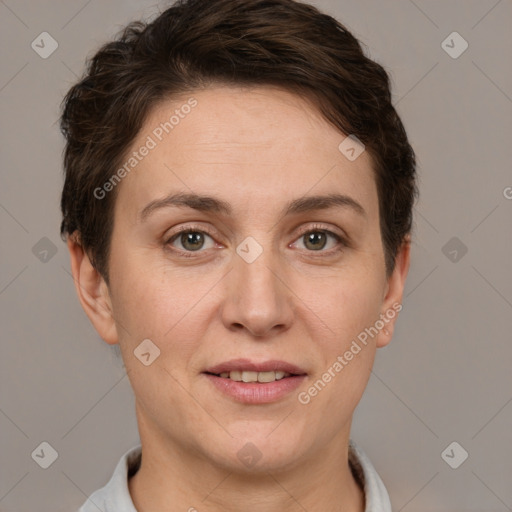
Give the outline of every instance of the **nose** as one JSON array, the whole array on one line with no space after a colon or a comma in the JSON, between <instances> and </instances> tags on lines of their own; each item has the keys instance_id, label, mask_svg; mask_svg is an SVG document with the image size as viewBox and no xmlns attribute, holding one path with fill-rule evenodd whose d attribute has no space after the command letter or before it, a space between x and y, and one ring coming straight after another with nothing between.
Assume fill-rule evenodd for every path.
<instances>
[{"instance_id":1,"label":"nose","mask_svg":"<svg viewBox=\"0 0 512 512\"><path fill-rule=\"evenodd\" d=\"M292 323L293 315L293 293L286 281L285 269L279 262L277 257L270 249L263 251L255 261L249 262L245 260L237 254L234 254L233 267L226 277L224 292L225 296L222 307L222 319L227 329L241 331L245 330L253 336L261 338L271 336L288 329Z\"/></svg>"}]
</instances>

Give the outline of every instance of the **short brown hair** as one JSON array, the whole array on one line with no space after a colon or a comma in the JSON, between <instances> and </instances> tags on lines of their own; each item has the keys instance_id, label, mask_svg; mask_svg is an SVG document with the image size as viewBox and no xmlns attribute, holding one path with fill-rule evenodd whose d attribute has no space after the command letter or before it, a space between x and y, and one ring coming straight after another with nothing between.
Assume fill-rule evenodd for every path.
<instances>
[{"instance_id":1,"label":"short brown hair","mask_svg":"<svg viewBox=\"0 0 512 512\"><path fill-rule=\"evenodd\" d=\"M85 76L69 90L64 99L60 127L66 139L64 158L65 181L61 201L62 214L61 237L76 233L95 267L108 283L108 258L113 225L113 209L117 189L99 201L93 192L110 178L119 165L152 108L173 96L217 84L236 85L274 85L309 98L326 120L347 135L354 135L363 142L372 159L379 199L380 226L388 276L394 267L396 254L412 226L412 211L417 191L415 180L415 155L398 114L392 105L389 78L383 67L365 55L358 40L339 22L310 5L292 0L179 0L150 23L138 21L129 23L116 39L102 46L88 62Z\"/></svg>"}]
</instances>

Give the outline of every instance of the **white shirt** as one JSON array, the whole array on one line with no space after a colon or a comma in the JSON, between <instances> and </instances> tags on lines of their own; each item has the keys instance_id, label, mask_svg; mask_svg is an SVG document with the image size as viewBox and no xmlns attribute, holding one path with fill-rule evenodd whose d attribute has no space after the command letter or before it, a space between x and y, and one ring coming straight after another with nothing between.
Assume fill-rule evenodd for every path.
<instances>
[{"instance_id":1,"label":"white shirt","mask_svg":"<svg viewBox=\"0 0 512 512\"><path fill-rule=\"evenodd\" d=\"M141 446L139 445L125 453L119 461L109 482L102 488L94 492L77 512L137 512L130 495L128 487L128 479L135 474L139 467L141 458ZM364 490L366 503L365 512L392 512L390 501L387 491L381 479L368 458L360 448L351 440L349 444L349 463L355 478Z\"/></svg>"}]
</instances>

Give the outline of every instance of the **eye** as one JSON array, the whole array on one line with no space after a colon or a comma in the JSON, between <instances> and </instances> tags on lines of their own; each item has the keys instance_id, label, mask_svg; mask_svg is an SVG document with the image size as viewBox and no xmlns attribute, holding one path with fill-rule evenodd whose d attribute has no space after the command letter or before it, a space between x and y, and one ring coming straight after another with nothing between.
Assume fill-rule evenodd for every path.
<instances>
[{"instance_id":1,"label":"eye","mask_svg":"<svg viewBox=\"0 0 512 512\"><path fill-rule=\"evenodd\" d=\"M298 243L299 249L303 249L310 253L316 252L320 255L330 255L341 251L348 246L343 237L323 227L317 226L310 226L309 229L303 231L297 241L289 245L295 247ZM180 255L186 257L194 257L194 253L205 252L201 249L209 249L217 247L215 240L204 228L200 229L193 226L182 226L165 242L165 246L169 246Z\"/></svg>"},{"instance_id":2,"label":"eye","mask_svg":"<svg viewBox=\"0 0 512 512\"><path fill-rule=\"evenodd\" d=\"M178 230L178 232L173 235L168 240L165 245L170 245L180 251L185 253L196 252L200 252L201 249L206 249L215 247L215 243L211 236L207 232L191 227L185 227ZM208 238L211 241L209 246L204 247ZM175 246L179 243L178 247ZM189 255L185 254L183 255L187 256Z\"/></svg>"},{"instance_id":3,"label":"eye","mask_svg":"<svg viewBox=\"0 0 512 512\"><path fill-rule=\"evenodd\" d=\"M311 227L308 230L302 233L297 242L293 244L294 246L302 241L303 247L298 248L304 248L309 252L316 252L329 253L338 252L348 245L341 236L325 228Z\"/></svg>"}]
</instances>

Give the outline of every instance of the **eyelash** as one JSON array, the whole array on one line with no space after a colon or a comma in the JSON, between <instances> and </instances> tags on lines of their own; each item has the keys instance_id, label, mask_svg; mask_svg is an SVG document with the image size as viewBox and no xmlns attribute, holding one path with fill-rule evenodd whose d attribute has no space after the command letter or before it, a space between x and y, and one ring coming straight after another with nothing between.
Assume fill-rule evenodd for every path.
<instances>
[{"instance_id":1,"label":"eyelash","mask_svg":"<svg viewBox=\"0 0 512 512\"><path fill-rule=\"evenodd\" d=\"M320 225L315 224L302 230L301 231L297 239L299 239L305 235L311 233L320 232L328 235L335 239L339 246L326 251L318 251L319 254L313 254L317 251L306 251L315 257L322 257L331 256L340 252L347 248L349 245L343 237ZM214 234L207 228L189 225L180 227L164 244L166 247L171 245L177 238L183 234L194 233L199 233L206 234L213 238L214 238ZM205 252L203 251L183 251L179 249L172 248L171 250L178 253L185 258L190 258L197 257L195 253Z\"/></svg>"}]
</instances>

